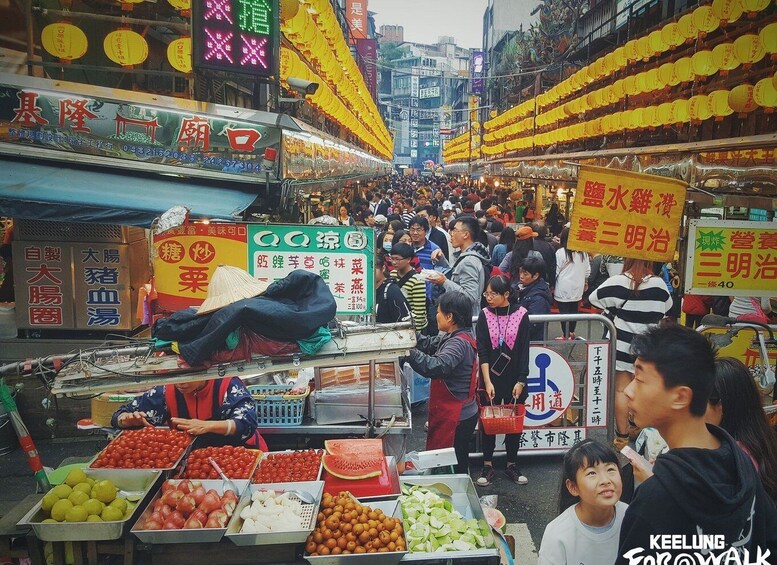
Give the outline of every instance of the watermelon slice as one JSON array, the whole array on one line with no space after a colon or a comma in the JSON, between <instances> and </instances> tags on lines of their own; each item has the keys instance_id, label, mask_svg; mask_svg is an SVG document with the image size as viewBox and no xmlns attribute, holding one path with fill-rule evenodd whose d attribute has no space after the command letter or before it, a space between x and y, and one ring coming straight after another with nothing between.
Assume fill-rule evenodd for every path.
<instances>
[{"instance_id":1,"label":"watermelon slice","mask_svg":"<svg viewBox=\"0 0 777 565\"><path fill-rule=\"evenodd\" d=\"M365 456L363 457L356 457L352 455L335 455L327 453L322 456L322 463L327 472L331 475L346 480L357 480L369 478L381 475L384 461L382 454L379 458Z\"/></svg>"},{"instance_id":2,"label":"watermelon slice","mask_svg":"<svg viewBox=\"0 0 777 565\"><path fill-rule=\"evenodd\" d=\"M492 508L483 508L484 515L489 525L494 528L504 533L506 530L506 520L503 514L499 510Z\"/></svg>"},{"instance_id":3,"label":"watermelon slice","mask_svg":"<svg viewBox=\"0 0 777 565\"><path fill-rule=\"evenodd\" d=\"M382 460L384 455L382 439L342 439L340 440L324 440L325 448L328 454L346 457L355 457L367 459L375 459Z\"/></svg>"}]
</instances>

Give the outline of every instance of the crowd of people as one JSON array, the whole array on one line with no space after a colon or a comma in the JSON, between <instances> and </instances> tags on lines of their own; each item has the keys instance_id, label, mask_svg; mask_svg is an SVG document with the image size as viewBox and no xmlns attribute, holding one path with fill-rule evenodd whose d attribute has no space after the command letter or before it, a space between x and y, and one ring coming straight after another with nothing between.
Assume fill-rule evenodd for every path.
<instances>
[{"instance_id":1,"label":"crowd of people","mask_svg":"<svg viewBox=\"0 0 777 565\"><path fill-rule=\"evenodd\" d=\"M418 345L406 360L417 373L431 379L427 448L454 447L458 461L456 472L469 473L469 445L478 419L478 403L525 403L530 341L548 339L545 324L529 323L529 314L577 313L583 305L603 312L617 329L617 348L614 446L587 439L569 450L564 459L560 514L546 527L539 553L539 563L632 563L637 556L683 553L678 545L650 546L653 534L682 534L689 544L698 535L718 536L721 550L733 550L738 556L777 555L777 482L777 435L766 419L752 375L739 361L718 357L708 339L692 330L706 313L768 315L769 300L745 298L679 297L677 274L668 264L604 255L592 256L569 246L569 226L555 201L544 214L527 194L472 189L453 182L402 178L373 189L349 211L348 221L375 227L377 235L378 312L392 311L393 321L412 319L418 332ZM656 429L669 451L650 463L628 451L629 463L623 467L617 453L645 426ZM506 477L518 485L529 483L518 467L519 435L505 435ZM480 433L484 464L475 484L487 488L494 480L495 437ZM561 322L560 340L578 339L575 322ZM676 324L682 307L689 329ZM395 285L399 292L385 292L386 285ZM341 206L339 223L347 223Z\"/></svg>"}]
</instances>

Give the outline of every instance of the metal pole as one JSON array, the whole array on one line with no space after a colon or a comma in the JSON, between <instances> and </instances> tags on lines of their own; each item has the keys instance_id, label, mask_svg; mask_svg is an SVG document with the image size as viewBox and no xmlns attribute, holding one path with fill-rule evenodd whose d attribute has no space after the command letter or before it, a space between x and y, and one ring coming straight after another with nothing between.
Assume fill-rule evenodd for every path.
<instances>
[{"instance_id":1,"label":"metal pole","mask_svg":"<svg viewBox=\"0 0 777 565\"><path fill-rule=\"evenodd\" d=\"M180 31L189 31L191 27L189 23L131 18L123 16L114 16L106 14L97 14L93 13L45 9L36 8L35 11L39 11L44 16L53 16L66 17L70 19L83 19L113 22L123 24L131 24L143 26L162 27ZM32 12L32 8L30 8L30 13Z\"/></svg>"}]
</instances>

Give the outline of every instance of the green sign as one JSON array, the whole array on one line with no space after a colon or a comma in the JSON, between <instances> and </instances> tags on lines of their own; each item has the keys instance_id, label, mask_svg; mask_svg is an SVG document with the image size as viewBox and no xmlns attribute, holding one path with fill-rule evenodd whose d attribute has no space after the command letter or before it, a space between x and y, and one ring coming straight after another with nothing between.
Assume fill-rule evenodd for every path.
<instances>
[{"instance_id":1,"label":"green sign","mask_svg":"<svg viewBox=\"0 0 777 565\"><path fill-rule=\"evenodd\" d=\"M337 302L337 314L342 315L371 314L374 302L374 255L375 235L372 228L341 226L275 225L250 225L248 227L248 270L254 276L271 282L283 278L293 270L303 269L320 275L332 292Z\"/></svg>"}]
</instances>

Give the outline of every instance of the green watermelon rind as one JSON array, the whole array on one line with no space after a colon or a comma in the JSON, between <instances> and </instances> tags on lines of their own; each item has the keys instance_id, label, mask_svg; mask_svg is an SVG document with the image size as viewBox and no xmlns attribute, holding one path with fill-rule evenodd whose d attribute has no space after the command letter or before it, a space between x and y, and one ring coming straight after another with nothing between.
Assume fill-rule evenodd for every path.
<instances>
[{"instance_id":1,"label":"green watermelon rind","mask_svg":"<svg viewBox=\"0 0 777 565\"><path fill-rule=\"evenodd\" d=\"M342 456L325 453L322 458L322 463L325 470L331 475L346 480L358 480L370 478L382 475L382 467L383 461L378 459L355 459ZM357 466L363 467L363 471L349 471L348 466L352 467Z\"/></svg>"}]
</instances>

